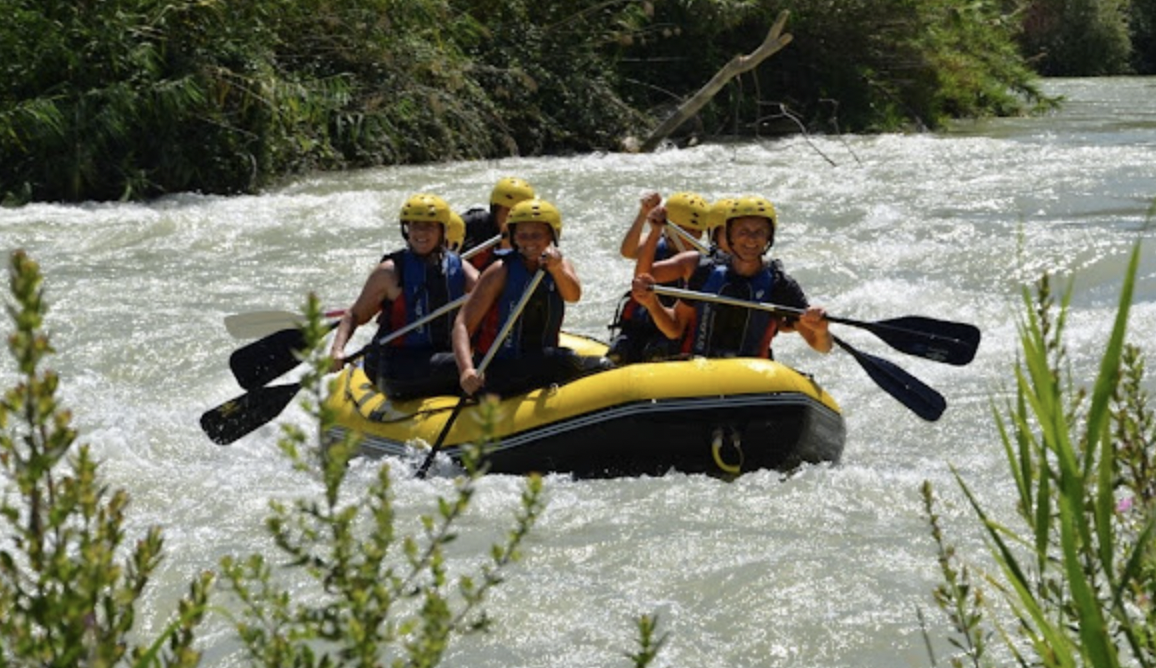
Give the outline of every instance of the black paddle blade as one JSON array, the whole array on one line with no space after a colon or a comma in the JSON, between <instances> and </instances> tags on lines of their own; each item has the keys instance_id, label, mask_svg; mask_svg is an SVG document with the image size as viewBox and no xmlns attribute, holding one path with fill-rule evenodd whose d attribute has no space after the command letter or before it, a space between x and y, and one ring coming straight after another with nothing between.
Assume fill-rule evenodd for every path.
<instances>
[{"instance_id":1,"label":"black paddle blade","mask_svg":"<svg viewBox=\"0 0 1156 668\"><path fill-rule=\"evenodd\" d=\"M946 401L942 395L932 388L891 362L859 351L837 337L832 338L842 348L853 356L860 365L876 383L879 387L902 403L920 417L928 421L937 421L946 408Z\"/></svg>"},{"instance_id":2,"label":"black paddle blade","mask_svg":"<svg viewBox=\"0 0 1156 668\"><path fill-rule=\"evenodd\" d=\"M939 362L960 366L970 363L974 357L981 338L980 330L973 325L918 316L908 316L876 322L861 322L851 323L868 330L895 349L905 353Z\"/></svg>"},{"instance_id":3,"label":"black paddle blade","mask_svg":"<svg viewBox=\"0 0 1156 668\"><path fill-rule=\"evenodd\" d=\"M302 386L298 383L256 388L204 413L200 420L201 427L211 440L220 445L227 445L248 434L276 418L293 399Z\"/></svg>"},{"instance_id":4,"label":"black paddle blade","mask_svg":"<svg viewBox=\"0 0 1156 668\"><path fill-rule=\"evenodd\" d=\"M298 366L301 362L298 355L304 351L306 345L303 332L295 327L281 330L237 349L230 355L229 364L234 376L241 387L245 389L255 389L263 386Z\"/></svg>"}]
</instances>

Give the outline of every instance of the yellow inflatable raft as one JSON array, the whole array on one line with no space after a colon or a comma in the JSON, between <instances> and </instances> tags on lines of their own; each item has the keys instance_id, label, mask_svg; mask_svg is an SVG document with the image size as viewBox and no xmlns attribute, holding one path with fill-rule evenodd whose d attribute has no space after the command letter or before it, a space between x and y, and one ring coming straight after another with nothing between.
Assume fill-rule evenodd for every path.
<instances>
[{"instance_id":1,"label":"yellow inflatable raft","mask_svg":"<svg viewBox=\"0 0 1156 668\"><path fill-rule=\"evenodd\" d=\"M844 448L845 428L839 406L813 379L775 361L748 358L698 359L634 364L597 373L560 386L551 386L497 401L493 412L474 402L464 408L445 439L441 453L455 460L465 444L486 442L491 473L565 472L580 477L660 475L668 471L732 475L759 469L789 470L802 463L837 462ZM421 456L438 437L460 397L448 396L391 403L359 366L349 366L340 375L328 403L338 414L335 438L350 430L360 433L362 454L413 457L416 447ZM582 354L604 354L604 343L565 334L562 343Z\"/></svg>"}]
</instances>

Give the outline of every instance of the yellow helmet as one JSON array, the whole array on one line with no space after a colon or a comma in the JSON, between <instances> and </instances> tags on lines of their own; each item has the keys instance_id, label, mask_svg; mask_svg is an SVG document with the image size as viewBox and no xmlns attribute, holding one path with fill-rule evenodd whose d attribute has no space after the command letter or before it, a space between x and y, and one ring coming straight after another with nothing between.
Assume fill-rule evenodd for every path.
<instances>
[{"instance_id":1,"label":"yellow helmet","mask_svg":"<svg viewBox=\"0 0 1156 668\"><path fill-rule=\"evenodd\" d=\"M724 198L716 201L711 205L707 220L706 230L712 232L717 228L725 226L728 211L733 205L735 201L733 198Z\"/></svg>"},{"instance_id":2,"label":"yellow helmet","mask_svg":"<svg viewBox=\"0 0 1156 668\"><path fill-rule=\"evenodd\" d=\"M427 221L441 223L445 227L449 224L451 211L449 205L439 196L423 193L411 195L402 206L399 218L403 225L408 222L416 222Z\"/></svg>"},{"instance_id":3,"label":"yellow helmet","mask_svg":"<svg viewBox=\"0 0 1156 668\"><path fill-rule=\"evenodd\" d=\"M452 249L457 249L464 242L465 234L465 223L461 216L457 213L451 210L448 223L445 228L445 239L446 245Z\"/></svg>"},{"instance_id":4,"label":"yellow helmet","mask_svg":"<svg viewBox=\"0 0 1156 668\"><path fill-rule=\"evenodd\" d=\"M707 229L707 220L709 212L709 207L705 199L696 193L686 192L679 192L668 197L665 204L668 220L682 227L701 231Z\"/></svg>"},{"instance_id":5,"label":"yellow helmet","mask_svg":"<svg viewBox=\"0 0 1156 668\"><path fill-rule=\"evenodd\" d=\"M544 200L535 198L518 202L511 210L507 219L507 226L511 227L523 222L540 222L547 223L552 228L555 244L560 240L562 229L562 223L560 213L554 205ZM510 231L511 238L515 232Z\"/></svg>"},{"instance_id":6,"label":"yellow helmet","mask_svg":"<svg viewBox=\"0 0 1156 668\"><path fill-rule=\"evenodd\" d=\"M746 196L731 201L731 204L725 215L726 222L738 217L753 216L768 218L772 225L772 232L777 231L777 217L773 204L763 196Z\"/></svg>"},{"instance_id":7,"label":"yellow helmet","mask_svg":"<svg viewBox=\"0 0 1156 668\"><path fill-rule=\"evenodd\" d=\"M532 199L536 197L534 190L527 181L514 177L506 177L497 182L491 193L490 204L503 206L511 208L520 202Z\"/></svg>"}]
</instances>

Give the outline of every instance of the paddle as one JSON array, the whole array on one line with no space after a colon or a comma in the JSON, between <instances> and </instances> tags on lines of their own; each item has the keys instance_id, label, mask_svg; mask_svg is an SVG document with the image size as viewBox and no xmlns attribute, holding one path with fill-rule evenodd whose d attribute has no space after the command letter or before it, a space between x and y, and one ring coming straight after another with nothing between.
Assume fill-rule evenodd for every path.
<instances>
[{"instance_id":1,"label":"paddle","mask_svg":"<svg viewBox=\"0 0 1156 668\"><path fill-rule=\"evenodd\" d=\"M300 314L281 310L268 310L228 315L223 319L227 330L233 338L246 339L262 337L277 333L281 330L298 328L304 319ZM501 241L501 235L497 235L461 254L462 259L466 260ZM345 309L330 310L323 314L325 318L340 318L344 313Z\"/></svg>"},{"instance_id":2,"label":"paddle","mask_svg":"<svg viewBox=\"0 0 1156 668\"><path fill-rule=\"evenodd\" d=\"M698 239L677 225L668 221L665 228L669 231L673 230L675 236L700 253L704 254L708 252L709 248Z\"/></svg>"},{"instance_id":3,"label":"paddle","mask_svg":"<svg viewBox=\"0 0 1156 668\"><path fill-rule=\"evenodd\" d=\"M530 281L528 285L477 368L479 374L483 373L490 363L511 331L545 274L545 269L539 268ZM425 477L430 466L444 443L449 432L471 395L463 394L446 421L442 429L426 457L414 476L420 479Z\"/></svg>"},{"instance_id":4,"label":"paddle","mask_svg":"<svg viewBox=\"0 0 1156 668\"><path fill-rule=\"evenodd\" d=\"M200 420L203 431L216 443L223 445L229 444L272 420L280 414L301 388L300 382L281 385L265 387L259 386L204 413ZM354 361L366 354L375 345L384 345L459 307L467 297L462 296L437 309L426 316L366 345L353 355L344 359L346 363Z\"/></svg>"},{"instance_id":5,"label":"paddle","mask_svg":"<svg viewBox=\"0 0 1156 668\"><path fill-rule=\"evenodd\" d=\"M304 322L301 314L280 310L268 310L226 315L224 321L228 333L235 338L242 339L249 339L267 336L284 329L298 327ZM336 309L322 313L325 319L339 318L345 313L345 309Z\"/></svg>"},{"instance_id":6,"label":"paddle","mask_svg":"<svg viewBox=\"0 0 1156 668\"><path fill-rule=\"evenodd\" d=\"M890 361L861 352L837 337L833 336L834 342L847 352L851 354L878 386L923 419L934 422L940 417L946 408L946 401L941 394Z\"/></svg>"},{"instance_id":7,"label":"paddle","mask_svg":"<svg viewBox=\"0 0 1156 668\"><path fill-rule=\"evenodd\" d=\"M833 336L834 342L844 350L851 354L878 386L923 419L936 422L946 408L946 401L942 395L890 361L861 352L837 337ZM782 307L693 291L654 286L654 292L686 299L695 299L739 307L781 312ZM789 308L788 312L797 310Z\"/></svg>"},{"instance_id":8,"label":"paddle","mask_svg":"<svg viewBox=\"0 0 1156 668\"><path fill-rule=\"evenodd\" d=\"M302 330L295 327L281 330L237 349L230 355L229 366L239 385L246 390L254 389L263 386L291 370L300 364L299 354L307 346ZM331 322L327 326L330 331L337 326L338 322Z\"/></svg>"},{"instance_id":9,"label":"paddle","mask_svg":"<svg viewBox=\"0 0 1156 668\"><path fill-rule=\"evenodd\" d=\"M919 316L908 316L876 322L867 322L827 315L826 319L830 322L858 327L871 332L896 350L915 356L953 365L967 365L974 357L981 337L979 329L970 324L940 320ZM694 291L655 285L654 292L683 299L704 300L726 305L757 309L784 316L797 317L805 313L802 309L708 294Z\"/></svg>"}]
</instances>

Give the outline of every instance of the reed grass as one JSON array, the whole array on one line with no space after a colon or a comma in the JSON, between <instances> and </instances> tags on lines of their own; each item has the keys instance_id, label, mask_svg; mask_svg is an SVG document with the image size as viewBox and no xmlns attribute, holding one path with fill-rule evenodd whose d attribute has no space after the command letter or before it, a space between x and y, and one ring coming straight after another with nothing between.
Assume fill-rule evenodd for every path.
<instances>
[{"instance_id":1,"label":"reed grass","mask_svg":"<svg viewBox=\"0 0 1156 668\"><path fill-rule=\"evenodd\" d=\"M1073 380L1064 340L1071 294L1070 286L1056 303L1049 276L1038 282L1034 295L1024 290L1025 315L1019 327L1022 356L1015 368L1015 394L1010 400L993 408L1011 478L1015 482L1017 522L1002 520L982 505L966 480L953 468L954 475L983 530L996 570L976 579L975 572L945 539L930 483L923 483L924 504L938 552L943 583L935 590L935 600L954 630L952 665L994 666L986 641L996 635L1019 666L1156 666L1156 488L1152 476L1156 462L1156 420L1142 385L1144 362L1141 351L1125 341L1140 255L1138 244L1128 265L1113 326L1101 356L1097 375L1090 389L1078 386ZM985 581L1010 609L1010 620L981 593Z\"/></svg>"}]
</instances>

